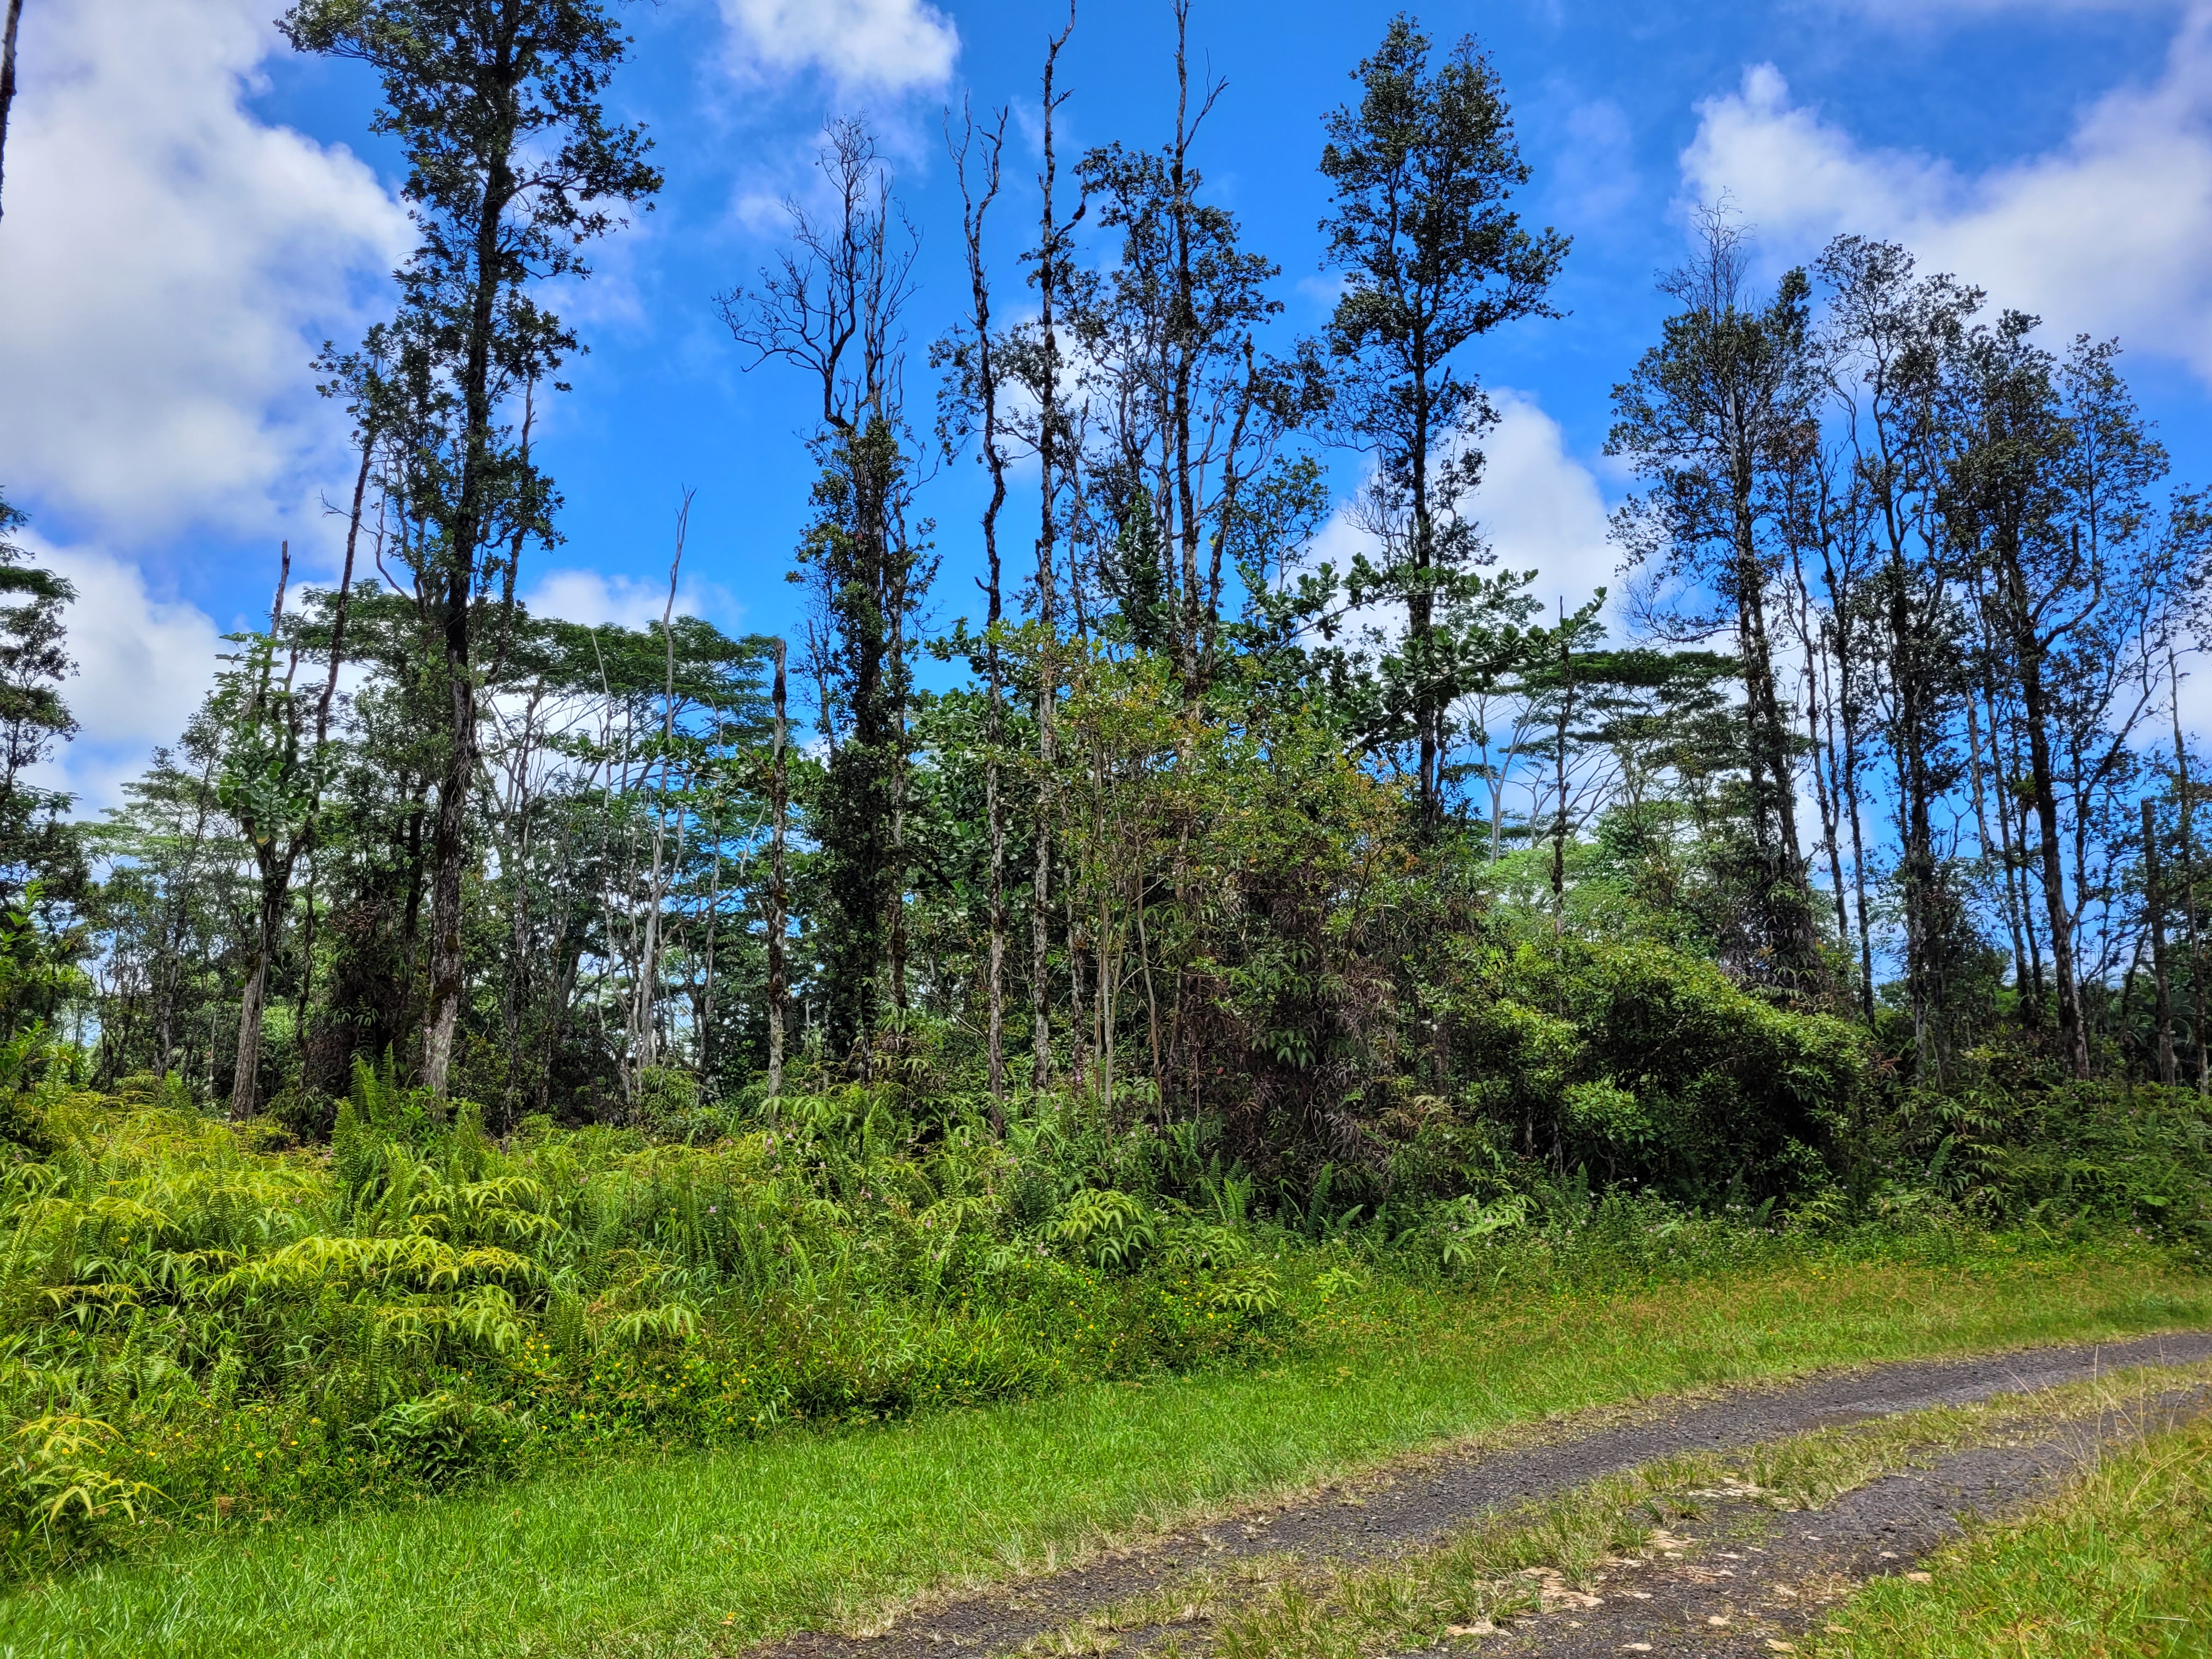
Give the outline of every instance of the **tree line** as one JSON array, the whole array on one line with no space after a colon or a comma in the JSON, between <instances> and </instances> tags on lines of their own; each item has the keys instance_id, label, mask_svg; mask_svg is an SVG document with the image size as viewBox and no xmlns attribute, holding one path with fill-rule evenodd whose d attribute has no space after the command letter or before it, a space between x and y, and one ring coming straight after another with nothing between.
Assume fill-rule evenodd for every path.
<instances>
[{"instance_id":1,"label":"tree line","mask_svg":"<svg viewBox=\"0 0 2212 1659\"><path fill-rule=\"evenodd\" d=\"M1442 45L1399 16L1322 122L1315 188L1337 301L1317 334L1292 338L1275 292L1283 272L1212 193L1198 161L1227 88L1192 71L1188 0L1175 3L1170 130L1066 153L1073 10L1043 49L1033 179L1001 107L945 113L963 283L953 324L916 348L919 233L866 125L835 121L776 257L713 301L743 365L806 386L813 490L792 565L808 604L792 640L735 639L675 610L690 501L674 520L664 615L640 630L533 616L516 596L526 556L558 545L560 496L532 434L579 342L544 295L661 187L647 137L603 104L629 44L602 0L300 0L281 24L294 46L372 67L418 235L386 319L315 366L356 435L340 580L305 587L282 559L266 628L236 638L207 702L98 824L17 775L68 738L62 584L9 548L1 670L10 1028L74 1030L99 1081L149 1073L316 1133L362 1063L511 1126L527 1115L645 1122L848 1082L894 1091L917 1119L1064 1090L1127 1121L1212 1121L1253 1169L1379 1172L1454 1134L1566 1170L1778 1190L1872 1090L1959 1091L1994 1079L2209 1080L2197 761L2180 712L2212 533L2129 392L2114 341L2063 340L1893 244L1849 234L1771 283L1724 207L1701 213L1657 337L1615 387L1608 447L1638 482L1613 521L1624 592L1569 609L1475 515L1496 410L1480 373L1487 336L1547 319L1571 241L1516 205L1530 178L1498 72L1473 39ZM1636 1005L1723 1020L1711 1066L1850 1052L1850 1085L1740 1079L1732 1128L1690 1133L1705 1085L1605 1048L1633 977ZM981 468L979 617L933 624L941 556L930 480L952 464ZM1317 539L1340 516L1364 550L1332 562Z\"/></svg>"}]
</instances>

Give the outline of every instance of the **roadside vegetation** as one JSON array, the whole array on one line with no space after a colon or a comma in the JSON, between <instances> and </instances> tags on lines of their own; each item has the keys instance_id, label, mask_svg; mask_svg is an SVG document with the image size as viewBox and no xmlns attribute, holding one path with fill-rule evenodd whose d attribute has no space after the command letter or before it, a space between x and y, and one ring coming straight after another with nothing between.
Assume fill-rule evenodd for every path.
<instances>
[{"instance_id":1,"label":"roadside vegetation","mask_svg":"<svg viewBox=\"0 0 2212 1659\"><path fill-rule=\"evenodd\" d=\"M549 1464L522 1485L468 1484L432 1501L351 1505L319 1522L181 1517L145 1555L112 1555L18 1584L0 1603L0 1643L38 1655L323 1655L726 1653L781 1631L868 1626L915 1595L1048 1569L1098 1545L1143 1534L1443 1442L1510 1436L1553 1413L1833 1365L2130 1334L2212 1319L2212 1291L2156 1250L2130 1244L2035 1251L1988 1237L1930 1235L1923 1250L1820 1249L1800 1239L1712 1231L1704 1268L1638 1290L1653 1265L1635 1237L1590 1254L1550 1289L1528 1281L1507 1294L1401 1284L1339 1252L1331 1270L1365 1280L1311 1316L1303 1352L1238 1370L1079 1384L1051 1397L823 1431L795 1431L696 1453ZM1570 1253L1565 1238L1522 1240L1524 1269ZM1716 1272L1745 1244L1771 1255Z\"/></svg>"}]
</instances>

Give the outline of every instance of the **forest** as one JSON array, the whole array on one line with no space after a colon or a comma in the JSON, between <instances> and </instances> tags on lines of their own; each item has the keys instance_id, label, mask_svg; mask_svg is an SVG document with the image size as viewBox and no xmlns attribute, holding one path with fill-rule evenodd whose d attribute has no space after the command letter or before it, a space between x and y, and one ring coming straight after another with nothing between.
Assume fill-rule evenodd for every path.
<instances>
[{"instance_id":1,"label":"forest","mask_svg":"<svg viewBox=\"0 0 2212 1659\"><path fill-rule=\"evenodd\" d=\"M321 1513L574 1462L1283 1357L1337 1318L1359 1284L1543 1289L2011 1238L2141 1241L2196 1263L2212 1235L2212 793L2185 688L2212 630L2212 502L2175 477L2112 338L2063 337L1896 243L1851 234L1771 281L1752 225L1723 200L1697 210L1658 333L1618 367L1607 453L1635 483L1613 517L1613 590L1571 609L1480 522L1492 336L1553 318L1571 237L1530 220L1509 92L1480 44L1391 19L1316 127L1310 192L1336 300L1318 334L1286 326L1284 270L1208 188L1206 137L1233 115L1173 6L1175 125L1073 149L1074 16L1045 44L1030 132L1006 106L949 108L932 136L959 185L957 322L916 338L919 239L889 147L859 118L831 121L769 262L702 302L735 368L801 385L819 417L788 441L811 506L750 555L805 594L792 637L732 636L678 607L690 498L668 525L666 608L640 629L534 613L518 595L562 537L562 495L532 435L586 341L550 307L677 165L608 105L630 43L605 0L295 0L280 25L293 49L368 67L382 92L365 129L398 146L415 236L378 324L301 366L353 434L335 582L270 557L271 602L114 809L93 816L34 776L72 738L68 583L5 538L26 522L0 500L0 1566L46 1574L175 1522ZM985 485L972 523L933 503L952 468ZM940 581L949 550L974 548L977 583ZM1336 519L1362 550L1323 556Z\"/></svg>"}]
</instances>

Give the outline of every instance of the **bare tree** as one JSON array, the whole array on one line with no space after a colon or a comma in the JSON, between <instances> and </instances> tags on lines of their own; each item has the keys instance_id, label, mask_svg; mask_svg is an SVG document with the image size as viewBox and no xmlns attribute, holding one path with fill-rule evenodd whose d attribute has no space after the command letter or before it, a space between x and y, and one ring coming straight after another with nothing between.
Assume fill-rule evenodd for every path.
<instances>
[{"instance_id":1,"label":"bare tree","mask_svg":"<svg viewBox=\"0 0 2212 1659\"><path fill-rule=\"evenodd\" d=\"M812 817L834 917L823 929L826 1028L835 1061L865 1070L887 977L891 1006L904 1006L902 806L912 610L926 592L933 568L908 538L904 516L913 483L902 409L902 309L912 293L919 239L896 204L874 138L860 121L834 122L818 163L832 203L825 215L789 201L790 246L751 290L735 287L717 298L718 312L755 366L775 358L808 373L820 386L822 428L813 447L821 471L813 496L816 516L799 553L812 576L817 616L812 665L822 684L823 727L833 746Z\"/></svg>"},{"instance_id":2,"label":"bare tree","mask_svg":"<svg viewBox=\"0 0 2212 1659\"><path fill-rule=\"evenodd\" d=\"M988 860L987 1000L988 1070L994 1119L1002 1121L1005 1091L1005 964L1007 925L1005 884L1006 829L1001 771L1005 691L1000 635L1004 616L1002 567L996 526L1008 495L1006 453L999 398L1000 380L1006 374L993 321L989 272L982 246L987 216L1001 188L1003 147L1009 112L1002 106L989 126L978 127L971 110L963 106L961 138L954 143L947 115L946 137L963 200L963 248L969 282L970 308L963 331L939 346L936 361L949 370L940 434L949 456L972 430L990 479L990 494L980 519L986 559L983 667L986 683L985 787Z\"/></svg>"}]
</instances>

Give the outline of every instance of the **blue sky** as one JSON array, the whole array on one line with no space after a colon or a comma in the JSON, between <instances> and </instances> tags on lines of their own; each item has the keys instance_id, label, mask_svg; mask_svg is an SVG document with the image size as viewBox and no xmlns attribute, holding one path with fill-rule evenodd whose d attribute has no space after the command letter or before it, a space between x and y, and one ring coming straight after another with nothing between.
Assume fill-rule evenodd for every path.
<instances>
[{"instance_id":1,"label":"blue sky","mask_svg":"<svg viewBox=\"0 0 2212 1659\"><path fill-rule=\"evenodd\" d=\"M1684 205L1729 191L1777 270L1844 228L1893 236L2068 332L2115 333L2184 477L2212 480L2212 1L1889 0L1679 7L1506 0L1428 6L1420 21L1440 40L1474 32L1502 74L1534 175L1523 210L1576 238L1556 298L1569 316L1504 330L1474 359L1505 409L1478 512L1506 563L1536 567L1570 600L1611 574L1602 517L1624 485L1601 457L1609 390L1656 328L1653 274L1680 257ZM386 274L407 246L385 154L366 137L375 88L356 69L291 58L266 21L279 0L28 0L0 239L0 481L84 595L73 621L85 672L70 690L87 730L63 775L99 805L154 743L174 735L205 682L217 635L264 607L283 537L311 576L332 571L337 526L319 505L349 484L342 422L313 396L307 359L322 337L349 338L388 301ZM679 490L696 488L684 602L736 632L784 627L798 594L781 580L805 512L804 388L772 368L746 375L708 301L768 255L829 114L862 112L877 125L925 245L911 325L916 413L927 418L926 347L959 304L957 215L938 123L947 102L1012 103L1019 132L998 250L1004 290L1015 288L1014 245L1034 222L1036 76L1054 5L884 0L668 0L628 9L637 46L614 100L654 132L669 185L655 213L599 251L599 275L560 302L592 347L546 425L542 453L565 494L564 544L526 569L523 586L545 606L592 621L657 615ZM1317 272L1320 120L1396 8L1382 4L1196 0L1193 44L1228 87L1199 146L1211 189L1281 266L1284 340L1321 323L1329 290ZM1157 143L1172 116L1167 0L1090 2L1066 55L1067 153L1106 139ZM955 465L924 496L946 559L936 608L944 620L970 608L975 468Z\"/></svg>"}]
</instances>

